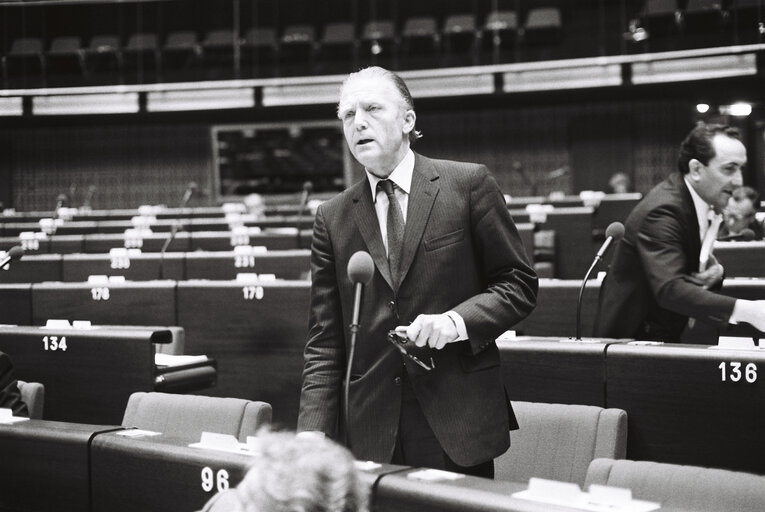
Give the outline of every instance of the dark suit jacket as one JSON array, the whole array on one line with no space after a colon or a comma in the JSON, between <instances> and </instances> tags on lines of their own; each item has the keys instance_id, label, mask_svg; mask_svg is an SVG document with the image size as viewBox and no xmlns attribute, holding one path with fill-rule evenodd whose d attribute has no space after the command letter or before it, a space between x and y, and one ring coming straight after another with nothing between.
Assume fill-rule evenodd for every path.
<instances>
[{"instance_id":1,"label":"dark suit jacket","mask_svg":"<svg viewBox=\"0 0 765 512\"><path fill-rule=\"evenodd\" d=\"M714 325L727 324L736 300L704 289L690 274L697 271L701 244L696 213L691 196L680 173L675 173L651 190L630 214L626 222L624 237L618 244L607 275L601 288L600 301L595 327L596 337L633 338L647 340L678 341L690 316Z\"/></svg>"},{"instance_id":2,"label":"dark suit jacket","mask_svg":"<svg viewBox=\"0 0 765 512\"><path fill-rule=\"evenodd\" d=\"M0 351L0 408L8 408L12 409L14 416L19 416L28 417L29 415L26 404L22 400L17 384L17 380L13 378L13 366L10 357L6 354Z\"/></svg>"},{"instance_id":3,"label":"dark suit jacket","mask_svg":"<svg viewBox=\"0 0 765 512\"><path fill-rule=\"evenodd\" d=\"M431 350L436 369L429 372L409 363L405 367L425 415L443 449L455 463L468 467L491 459L508 449L510 424L517 428L503 386L496 337L525 317L534 308L538 284L497 183L484 166L429 159L416 154L402 253L402 275L396 284L392 280L367 178L320 206L316 214L311 259L312 282L310 327L306 349L298 430L319 430L336 437L341 420L341 399L353 303L353 287L347 276L348 260L357 251L368 251L376 266L371 283L365 287L350 387L351 445L356 458L390 462L397 434L401 402L402 357L386 339L386 333L396 326L412 322L418 314L439 314L453 309L464 318L469 340L449 344L441 351Z\"/></svg>"}]
</instances>

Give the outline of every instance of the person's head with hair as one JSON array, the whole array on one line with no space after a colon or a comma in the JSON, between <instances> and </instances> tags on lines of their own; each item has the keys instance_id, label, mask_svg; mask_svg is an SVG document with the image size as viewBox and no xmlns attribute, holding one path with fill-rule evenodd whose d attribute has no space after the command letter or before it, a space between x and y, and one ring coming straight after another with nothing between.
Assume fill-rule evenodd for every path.
<instances>
[{"instance_id":1,"label":"person's head with hair","mask_svg":"<svg viewBox=\"0 0 765 512\"><path fill-rule=\"evenodd\" d=\"M612 175L608 183L611 193L626 193L630 192L631 186L631 180L627 174L623 172L617 172Z\"/></svg>"},{"instance_id":2,"label":"person's head with hair","mask_svg":"<svg viewBox=\"0 0 765 512\"><path fill-rule=\"evenodd\" d=\"M728 125L699 123L688 135L681 144L678 162L678 169L692 185L694 189L703 200L720 211L726 207L728 200L736 189L743 185L743 170L747 161L746 150L740 139L739 130Z\"/></svg>"},{"instance_id":3,"label":"person's head with hair","mask_svg":"<svg viewBox=\"0 0 765 512\"><path fill-rule=\"evenodd\" d=\"M265 203L263 198L260 194L256 193L250 193L243 198L243 202L247 210L247 213L254 215L258 219L265 217L266 208Z\"/></svg>"},{"instance_id":4,"label":"person's head with hair","mask_svg":"<svg viewBox=\"0 0 765 512\"><path fill-rule=\"evenodd\" d=\"M369 67L349 75L342 85L337 110L338 117L342 122L346 140L354 157L371 172L380 177L387 177L404 157L412 143L422 135L415 129L416 117L412 97L405 83L397 74L380 67Z\"/></svg>"},{"instance_id":5,"label":"person's head with hair","mask_svg":"<svg viewBox=\"0 0 765 512\"><path fill-rule=\"evenodd\" d=\"M724 211L724 220L727 230L730 235L740 234L745 229L750 226L751 223L755 221L759 196L758 192L753 188L746 186L742 186L734 191Z\"/></svg>"},{"instance_id":6,"label":"person's head with hair","mask_svg":"<svg viewBox=\"0 0 765 512\"><path fill-rule=\"evenodd\" d=\"M361 512L367 510L367 491L360 481L353 457L348 450L331 440L320 436L298 436L293 433L275 433L266 431L258 434L260 453L254 456L252 465L235 491L243 512Z\"/></svg>"}]
</instances>

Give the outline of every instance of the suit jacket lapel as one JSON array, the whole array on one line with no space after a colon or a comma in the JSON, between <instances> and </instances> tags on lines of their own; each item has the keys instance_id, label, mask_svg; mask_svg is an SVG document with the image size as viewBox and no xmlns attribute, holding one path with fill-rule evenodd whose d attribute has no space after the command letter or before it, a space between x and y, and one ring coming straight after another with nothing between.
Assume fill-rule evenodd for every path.
<instances>
[{"instance_id":1,"label":"suit jacket lapel","mask_svg":"<svg viewBox=\"0 0 765 512\"><path fill-rule=\"evenodd\" d=\"M372 200L369 183L367 177L359 183L353 193L353 216L370 254L376 266L385 280L392 289L394 289L384 245L382 240L378 221L374 204Z\"/></svg>"},{"instance_id":2,"label":"suit jacket lapel","mask_svg":"<svg viewBox=\"0 0 765 512\"><path fill-rule=\"evenodd\" d=\"M427 159L415 153L415 163L411 188L408 200L406 225L405 227L400 276L393 290L396 290L405 277L412 263L427 224L432 207L439 191L437 181L439 177L433 164Z\"/></svg>"},{"instance_id":3,"label":"suit jacket lapel","mask_svg":"<svg viewBox=\"0 0 765 512\"><path fill-rule=\"evenodd\" d=\"M694 203L683 176L680 173L676 172L670 176L670 182L676 187L683 202L683 211L688 212L686 216L686 221L692 234L691 240L691 248L693 257L697 260L701 247L701 243L697 215Z\"/></svg>"}]
</instances>

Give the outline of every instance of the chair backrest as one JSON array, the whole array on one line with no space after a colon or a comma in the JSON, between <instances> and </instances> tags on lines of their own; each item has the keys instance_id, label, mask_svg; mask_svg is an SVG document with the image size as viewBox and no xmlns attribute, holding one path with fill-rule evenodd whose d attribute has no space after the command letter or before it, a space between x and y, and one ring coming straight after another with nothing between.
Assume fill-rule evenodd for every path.
<instances>
[{"instance_id":1,"label":"chair backrest","mask_svg":"<svg viewBox=\"0 0 765 512\"><path fill-rule=\"evenodd\" d=\"M264 402L239 399L189 395L182 395L153 392L137 392L130 395L122 423L126 427L134 427L161 432L170 436L194 442L198 441L203 431L233 435L243 442L248 435L254 435L260 427L270 425L272 413L271 405Z\"/></svg>"},{"instance_id":2,"label":"chair backrest","mask_svg":"<svg viewBox=\"0 0 765 512\"><path fill-rule=\"evenodd\" d=\"M364 27L362 35L362 39L366 41L375 40L391 40L395 38L395 32L394 23L391 21L369 21Z\"/></svg>"},{"instance_id":3,"label":"chair backrest","mask_svg":"<svg viewBox=\"0 0 765 512\"><path fill-rule=\"evenodd\" d=\"M119 38L114 35L97 35L90 40L89 49L98 52L116 52L120 47Z\"/></svg>"},{"instance_id":4,"label":"chair backrest","mask_svg":"<svg viewBox=\"0 0 765 512\"><path fill-rule=\"evenodd\" d=\"M437 29L437 25L435 19L431 17L415 17L407 20L402 30L402 37L430 37L435 36Z\"/></svg>"},{"instance_id":5,"label":"chair backrest","mask_svg":"<svg viewBox=\"0 0 765 512\"><path fill-rule=\"evenodd\" d=\"M181 50L194 49L197 44L197 35L192 31L176 31L171 33L167 36L164 48L166 50Z\"/></svg>"},{"instance_id":6,"label":"chair backrest","mask_svg":"<svg viewBox=\"0 0 765 512\"><path fill-rule=\"evenodd\" d=\"M670 14L674 14L678 8L676 0L646 0L644 11L645 15L650 16L660 16Z\"/></svg>"},{"instance_id":7,"label":"chair backrest","mask_svg":"<svg viewBox=\"0 0 765 512\"><path fill-rule=\"evenodd\" d=\"M43 383L33 382L27 382L19 380L18 379L17 384L22 400L27 406L30 419L43 419L44 399L45 389Z\"/></svg>"},{"instance_id":8,"label":"chair backrest","mask_svg":"<svg viewBox=\"0 0 765 512\"><path fill-rule=\"evenodd\" d=\"M32 37L27 38L20 38L13 41L9 54L15 56L21 56L38 55L42 53L42 42L40 38Z\"/></svg>"},{"instance_id":9,"label":"chair backrest","mask_svg":"<svg viewBox=\"0 0 765 512\"><path fill-rule=\"evenodd\" d=\"M277 47L277 41L275 29L271 27L251 27L246 33L244 39L244 46L253 47Z\"/></svg>"},{"instance_id":10,"label":"chair backrest","mask_svg":"<svg viewBox=\"0 0 765 512\"><path fill-rule=\"evenodd\" d=\"M518 19L516 11L492 11L487 17L485 23L485 30L494 30L498 31L505 30L509 30L513 31L518 29Z\"/></svg>"},{"instance_id":11,"label":"chair backrest","mask_svg":"<svg viewBox=\"0 0 765 512\"><path fill-rule=\"evenodd\" d=\"M511 433L511 448L496 460L496 479L525 483L532 477L537 477L583 484L591 461L597 457L622 458L626 455L627 417L625 411L618 409L604 409L596 406L553 404L512 401L520 429Z\"/></svg>"},{"instance_id":12,"label":"chair backrest","mask_svg":"<svg viewBox=\"0 0 765 512\"><path fill-rule=\"evenodd\" d=\"M471 14L456 14L448 17L445 21L443 31L445 34L476 33L476 24L475 17Z\"/></svg>"},{"instance_id":13,"label":"chair backrest","mask_svg":"<svg viewBox=\"0 0 765 512\"><path fill-rule=\"evenodd\" d=\"M698 512L716 512L765 510L765 476L719 469L642 461L598 459L592 461L587 472L585 486L595 484L631 488L633 498L659 502L663 508L677 510L692 510Z\"/></svg>"},{"instance_id":14,"label":"chair backrest","mask_svg":"<svg viewBox=\"0 0 765 512\"><path fill-rule=\"evenodd\" d=\"M283 43L289 44L306 43L313 43L315 40L315 29L312 25L299 24L297 25L290 25L286 27L282 36L281 41Z\"/></svg>"},{"instance_id":15,"label":"chair backrest","mask_svg":"<svg viewBox=\"0 0 765 512\"><path fill-rule=\"evenodd\" d=\"M234 31L228 29L220 29L216 30L212 30L208 32L202 44L203 47L210 48L233 48L235 41Z\"/></svg>"},{"instance_id":16,"label":"chair backrest","mask_svg":"<svg viewBox=\"0 0 765 512\"><path fill-rule=\"evenodd\" d=\"M355 36L355 29L353 23L349 22L333 22L326 25L322 41L322 44L344 44L353 43Z\"/></svg>"},{"instance_id":17,"label":"chair backrest","mask_svg":"<svg viewBox=\"0 0 765 512\"><path fill-rule=\"evenodd\" d=\"M55 38L52 40L48 54L51 55L66 55L75 54L81 50L81 38L74 36L61 36Z\"/></svg>"},{"instance_id":18,"label":"chair backrest","mask_svg":"<svg viewBox=\"0 0 765 512\"><path fill-rule=\"evenodd\" d=\"M148 33L137 33L130 36L125 49L131 51L155 51L158 47L158 43L156 34Z\"/></svg>"},{"instance_id":19,"label":"chair backrest","mask_svg":"<svg viewBox=\"0 0 765 512\"><path fill-rule=\"evenodd\" d=\"M531 9L528 13L525 25L525 29L552 28L560 28L562 24L561 19L561 13L559 9L554 7L550 8L539 8Z\"/></svg>"}]
</instances>

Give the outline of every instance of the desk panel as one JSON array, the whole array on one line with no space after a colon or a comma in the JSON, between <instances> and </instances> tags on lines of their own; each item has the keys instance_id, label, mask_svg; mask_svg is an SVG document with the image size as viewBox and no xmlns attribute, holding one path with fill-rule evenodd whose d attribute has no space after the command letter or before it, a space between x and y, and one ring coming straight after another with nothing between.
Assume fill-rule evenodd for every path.
<instances>
[{"instance_id":1,"label":"desk panel","mask_svg":"<svg viewBox=\"0 0 765 512\"><path fill-rule=\"evenodd\" d=\"M529 316L514 327L518 331L523 335L538 336L575 337L576 331L576 309L581 280L540 279L536 307ZM581 332L583 337L592 336L600 286L600 282L596 280L588 280L583 297L581 320Z\"/></svg>"},{"instance_id":2,"label":"desk panel","mask_svg":"<svg viewBox=\"0 0 765 512\"><path fill-rule=\"evenodd\" d=\"M110 254L76 254L63 256L61 278L57 280L68 282L78 282L87 281L89 275L124 276L127 281L144 281L157 280L161 278L167 279L180 280L184 278L184 253L165 253L163 257L158 253L142 253L131 256L127 261L120 259L113 262ZM162 268L162 276L160 276L160 261Z\"/></svg>"},{"instance_id":3,"label":"desk panel","mask_svg":"<svg viewBox=\"0 0 765 512\"><path fill-rule=\"evenodd\" d=\"M504 382L510 399L515 400L535 402L591 405L605 407L606 372L605 359L606 346L615 341L585 342L562 341L557 338L546 338L520 337L516 339L497 342L500 352Z\"/></svg>"},{"instance_id":4,"label":"desk panel","mask_svg":"<svg viewBox=\"0 0 765 512\"><path fill-rule=\"evenodd\" d=\"M137 391L152 391L154 387L154 342L170 343L171 331L130 330L126 329L45 329L34 327L0 327L0 350L9 354L13 359L16 377L21 380L40 382L45 385L44 418L50 420L117 424L121 422L130 394Z\"/></svg>"},{"instance_id":5,"label":"desk panel","mask_svg":"<svg viewBox=\"0 0 765 512\"><path fill-rule=\"evenodd\" d=\"M32 285L28 283L18 283L14 284L0 284L0 324L27 325L31 325L32 321L32 296L31 289Z\"/></svg>"},{"instance_id":6,"label":"desk panel","mask_svg":"<svg viewBox=\"0 0 765 512\"><path fill-rule=\"evenodd\" d=\"M20 260L9 263L4 269L0 270L0 283L38 283L44 281L57 281L61 280L61 276L62 268L61 264L62 256L54 254L43 254L25 255Z\"/></svg>"},{"instance_id":7,"label":"desk panel","mask_svg":"<svg viewBox=\"0 0 765 512\"><path fill-rule=\"evenodd\" d=\"M765 277L765 241L751 241L747 242L715 242L714 250L714 254L725 269L726 277Z\"/></svg>"},{"instance_id":8,"label":"desk panel","mask_svg":"<svg viewBox=\"0 0 765 512\"><path fill-rule=\"evenodd\" d=\"M11 425L0 425L0 509L30 512L58 512L65 511L80 512L90 510L89 442L96 433L114 430L121 427L54 422L39 420L31 420Z\"/></svg>"},{"instance_id":9,"label":"desk panel","mask_svg":"<svg viewBox=\"0 0 765 512\"><path fill-rule=\"evenodd\" d=\"M156 281L134 282L100 284L96 285L84 282L76 283L66 283L60 282L35 284L32 288L32 322L36 325L44 325L48 319L89 320L94 324L107 325L176 325L175 302L175 281Z\"/></svg>"},{"instance_id":10,"label":"desk panel","mask_svg":"<svg viewBox=\"0 0 765 512\"><path fill-rule=\"evenodd\" d=\"M606 367L607 379L607 406L625 409L628 417L628 459L647 460L721 468L765 474L765 436L765 352L720 350L697 346L671 344L652 346L614 344L607 347Z\"/></svg>"},{"instance_id":11,"label":"desk panel","mask_svg":"<svg viewBox=\"0 0 765 512\"><path fill-rule=\"evenodd\" d=\"M200 510L204 505L218 490L218 484L234 487L243 479L252 456L248 455L190 448L187 443L163 435L141 438L129 438L113 434L103 434L93 440L91 461L92 465L93 512L141 512L178 510L189 511Z\"/></svg>"},{"instance_id":12,"label":"desk panel","mask_svg":"<svg viewBox=\"0 0 765 512\"><path fill-rule=\"evenodd\" d=\"M91 235L55 235L50 237L49 236L47 252L54 254L72 254L85 252L84 249L86 237Z\"/></svg>"},{"instance_id":13,"label":"desk panel","mask_svg":"<svg viewBox=\"0 0 765 512\"><path fill-rule=\"evenodd\" d=\"M310 251L303 249L272 251L245 256L238 255L233 251L211 252L203 252L199 251L186 253L185 265L187 279L232 280L239 273L273 274L279 279L295 280L307 278L310 270Z\"/></svg>"},{"instance_id":14,"label":"desk panel","mask_svg":"<svg viewBox=\"0 0 765 512\"><path fill-rule=\"evenodd\" d=\"M572 208L557 208L553 211L548 213L546 221L539 225L539 229L549 229L555 231L556 239L555 271L558 278L563 279L582 279L593 259L597 251L596 245L593 241L593 209L588 207Z\"/></svg>"},{"instance_id":15,"label":"desk panel","mask_svg":"<svg viewBox=\"0 0 765 512\"><path fill-rule=\"evenodd\" d=\"M107 253L113 248L121 248L125 247L125 239L124 232L120 233L110 233L104 234L100 233L90 234L85 236L83 252L90 253ZM169 238L170 233L151 233L141 238L140 247L141 251L147 253L160 252L162 248ZM184 252L191 249L191 235L187 232L178 232L168 247L166 252Z\"/></svg>"},{"instance_id":16,"label":"desk panel","mask_svg":"<svg viewBox=\"0 0 765 512\"><path fill-rule=\"evenodd\" d=\"M187 281L178 283L178 324L186 330L186 353L205 354L218 361L218 385L210 393L216 395L266 401L272 405L274 423L293 430L296 426L303 369L303 352L308 329L310 281L263 282L259 284L245 285L232 281Z\"/></svg>"},{"instance_id":17,"label":"desk panel","mask_svg":"<svg viewBox=\"0 0 765 512\"><path fill-rule=\"evenodd\" d=\"M299 248L299 241L301 248L309 248L312 233L308 231L302 232L300 241L297 237L297 229L287 228L279 231L267 231L249 230L248 237L248 242L241 245L264 246L269 250L283 250ZM207 231L209 232L193 232L191 240L191 250L214 251L225 251L232 250L231 237L231 232L227 231L217 232Z\"/></svg>"}]
</instances>

